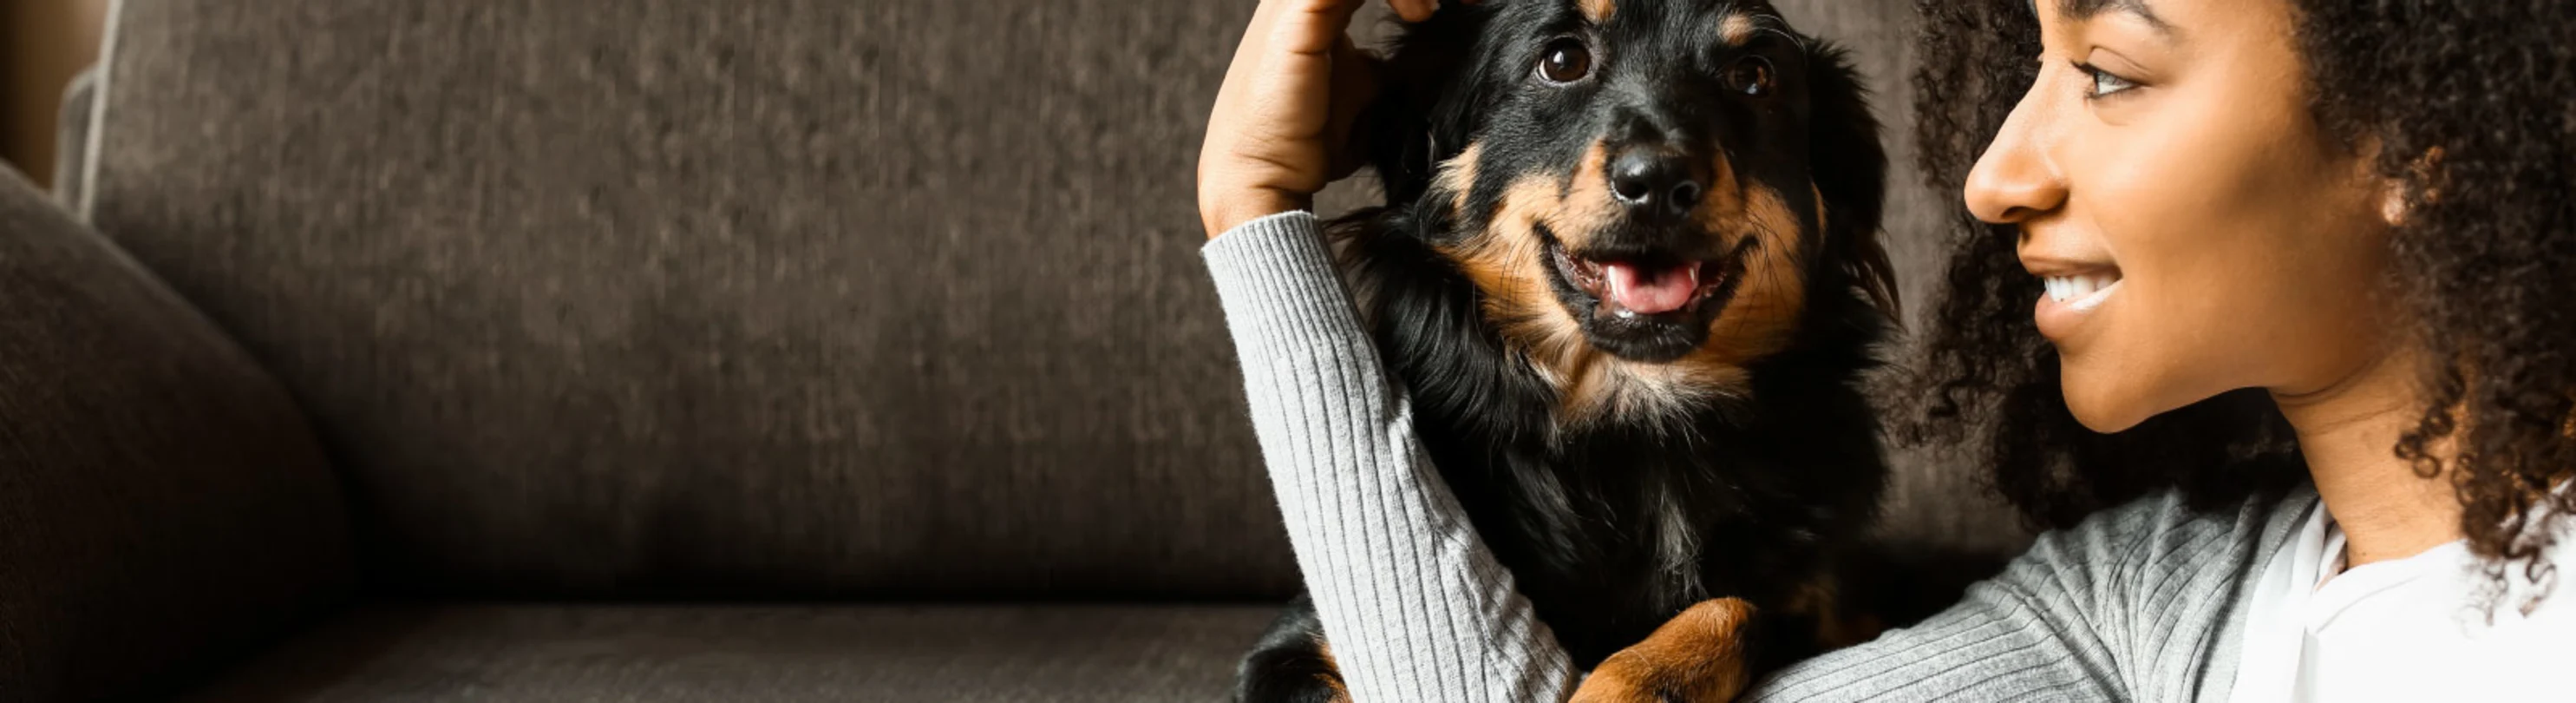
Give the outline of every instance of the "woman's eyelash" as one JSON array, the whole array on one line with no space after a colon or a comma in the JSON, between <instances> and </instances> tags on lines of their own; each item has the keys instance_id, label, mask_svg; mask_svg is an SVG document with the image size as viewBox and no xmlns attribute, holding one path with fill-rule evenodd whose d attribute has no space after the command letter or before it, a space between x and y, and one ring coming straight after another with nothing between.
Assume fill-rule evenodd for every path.
<instances>
[{"instance_id":1,"label":"woman's eyelash","mask_svg":"<svg viewBox=\"0 0 2576 703\"><path fill-rule=\"evenodd\" d=\"M2094 86L2084 94L2087 100L2096 100L2127 92L2141 86L2134 81L2109 72L2089 64L2078 62L2073 66L2091 78Z\"/></svg>"}]
</instances>

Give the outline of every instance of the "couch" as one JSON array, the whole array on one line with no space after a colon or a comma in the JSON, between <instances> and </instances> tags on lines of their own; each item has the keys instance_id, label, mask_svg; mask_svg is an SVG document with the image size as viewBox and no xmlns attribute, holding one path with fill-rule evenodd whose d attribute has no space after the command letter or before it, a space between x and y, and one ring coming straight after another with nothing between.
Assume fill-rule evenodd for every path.
<instances>
[{"instance_id":1,"label":"couch","mask_svg":"<svg viewBox=\"0 0 2576 703\"><path fill-rule=\"evenodd\" d=\"M60 186L51 194L0 171L0 701L1205 701L1222 699L1234 662L1297 584L1244 411L1235 358L1202 266L1191 189L1197 136L1250 2L1194 0L632 0L617 3L423 0L123 0L113 11L104 59L68 96ZM1907 454L1885 531L1902 538L2000 551L2020 537L1937 452ZM1908 17L1900 0L1782 2L1794 21L1856 46L1891 121L1902 124ZM1937 192L1901 174L1890 229L1924 230ZM1929 259L1921 236L1897 232L1897 253L1919 271Z\"/></svg>"}]
</instances>

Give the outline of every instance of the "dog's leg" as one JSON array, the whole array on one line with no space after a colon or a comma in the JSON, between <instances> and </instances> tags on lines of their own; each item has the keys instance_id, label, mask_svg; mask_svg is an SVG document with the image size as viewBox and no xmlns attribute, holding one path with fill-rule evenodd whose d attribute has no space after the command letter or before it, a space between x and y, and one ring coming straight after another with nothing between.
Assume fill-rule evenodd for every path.
<instances>
[{"instance_id":1,"label":"dog's leg","mask_svg":"<svg viewBox=\"0 0 2576 703\"><path fill-rule=\"evenodd\" d=\"M1336 667L1319 618L1308 596L1301 594L1264 634L1256 646L1239 665L1235 693L1236 703L1350 703L1350 697Z\"/></svg>"},{"instance_id":2,"label":"dog's leg","mask_svg":"<svg viewBox=\"0 0 2576 703\"><path fill-rule=\"evenodd\" d=\"M1749 683L1750 671L1746 629L1752 622L1756 610L1748 602L1734 598L1720 598L1697 604L1658 629L1644 641L1610 656L1588 675L1573 698L1574 703L1720 703L1734 699Z\"/></svg>"}]
</instances>

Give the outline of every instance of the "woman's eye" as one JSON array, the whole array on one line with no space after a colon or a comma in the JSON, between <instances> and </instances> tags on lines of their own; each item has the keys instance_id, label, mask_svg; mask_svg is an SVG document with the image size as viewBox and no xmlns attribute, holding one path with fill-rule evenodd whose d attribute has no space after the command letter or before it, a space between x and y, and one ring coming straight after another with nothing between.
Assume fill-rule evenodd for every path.
<instances>
[{"instance_id":1,"label":"woman's eye","mask_svg":"<svg viewBox=\"0 0 2576 703\"><path fill-rule=\"evenodd\" d=\"M1749 56L1739 60L1727 68L1723 76L1729 89L1750 96L1759 97L1768 95L1774 90L1776 78L1773 65L1766 59L1756 56Z\"/></svg>"},{"instance_id":2,"label":"woman's eye","mask_svg":"<svg viewBox=\"0 0 2576 703\"><path fill-rule=\"evenodd\" d=\"M1538 71L1541 78L1553 83L1563 84L1578 81L1588 76L1592 69L1592 57L1588 49L1580 40L1564 38L1551 43L1543 49Z\"/></svg>"},{"instance_id":3,"label":"woman's eye","mask_svg":"<svg viewBox=\"0 0 2576 703\"><path fill-rule=\"evenodd\" d=\"M2077 64L2077 68L2087 74L2092 82L2092 88L2085 96L2089 99L2098 99L2126 92L2140 86L2135 82L2087 64Z\"/></svg>"}]
</instances>

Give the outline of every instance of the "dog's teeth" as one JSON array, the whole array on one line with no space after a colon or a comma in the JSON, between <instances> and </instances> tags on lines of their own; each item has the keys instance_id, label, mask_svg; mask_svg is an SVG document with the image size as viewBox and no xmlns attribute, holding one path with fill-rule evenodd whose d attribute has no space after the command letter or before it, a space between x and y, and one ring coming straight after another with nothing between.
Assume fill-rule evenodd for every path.
<instances>
[{"instance_id":1,"label":"dog's teeth","mask_svg":"<svg viewBox=\"0 0 2576 703\"><path fill-rule=\"evenodd\" d=\"M1615 316L1621 319L1633 319L1638 315L1635 311L1622 308L1615 311Z\"/></svg>"}]
</instances>

